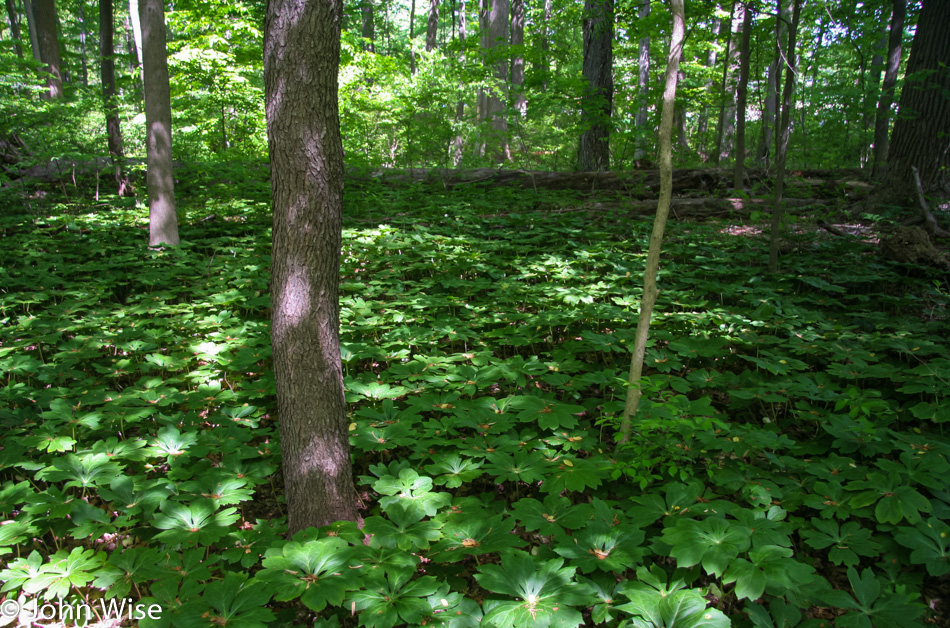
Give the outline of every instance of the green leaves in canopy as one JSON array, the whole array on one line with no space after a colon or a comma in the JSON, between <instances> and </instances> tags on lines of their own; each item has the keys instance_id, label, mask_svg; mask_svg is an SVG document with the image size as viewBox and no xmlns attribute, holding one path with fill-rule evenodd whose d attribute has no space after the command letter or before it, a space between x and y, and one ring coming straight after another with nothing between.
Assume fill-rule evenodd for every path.
<instances>
[{"instance_id":1,"label":"green leaves in canopy","mask_svg":"<svg viewBox=\"0 0 950 628\"><path fill-rule=\"evenodd\" d=\"M299 598L309 609L320 612L329 604L337 606L342 604L347 591L355 590L359 585L359 573L350 567L354 554L353 547L338 537L331 536L302 543L294 541L286 543L282 548L269 550L262 563L263 568L256 577L266 583L277 601L287 601Z\"/></svg>"},{"instance_id":2,"label":"green leaves in canopy","mask_svg":"<svg viewBox=\"0 0 950 628\"><path fill-rule=\"evenodd\" d=\"M482 623L490 626L521 628L545 627L573 628L583 623L583 616L572 606L586 606L590 601L590 592L587 587L574 581L574 567L563 567L564 559L543 561L519 550L502 556L501 565L483 565L475 576L480 585L489 591L516 598L520 601L502 601L489 607L489 603L484 604L487 611Z\"/></svg>"}]
</instances>

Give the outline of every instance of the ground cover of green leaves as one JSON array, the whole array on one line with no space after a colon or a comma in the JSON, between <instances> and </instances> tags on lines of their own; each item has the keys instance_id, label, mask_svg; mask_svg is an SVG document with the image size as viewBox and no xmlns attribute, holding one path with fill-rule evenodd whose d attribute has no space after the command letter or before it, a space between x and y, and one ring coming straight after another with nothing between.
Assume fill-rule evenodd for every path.
<instances>
[{"instance_id":1,"label":"ground cover of green leaves","mask_svg":"<svg viewBox=\"0 0 950 628\"><path fill-rule=\"evenodd\" d=\"M464 192L348 190L342 266L342 339L352 445L365 525L342 524L285 538L267 311L270 233L266 186L250 182L238 190L209 178L181 183L182 247L147 251L143 211L113 198L96 204L81 190L28 203L7 195L0 222L0 542L2 593L19 601L130 599L163 607L161 618L137 621L138 626L579 626L913 626L945 619L931 601L947 590L950 502L945 422L950 419L946 276L881 261L871 245L815 235L782 259L783 274L765 274L765 240L724 230L731 222L671 223L659 280L662 289L642 386L646 392L630 443L616 445L650 223L622 216L573 210L582 200L493 189Z\"/></svg>"}]
</instances>

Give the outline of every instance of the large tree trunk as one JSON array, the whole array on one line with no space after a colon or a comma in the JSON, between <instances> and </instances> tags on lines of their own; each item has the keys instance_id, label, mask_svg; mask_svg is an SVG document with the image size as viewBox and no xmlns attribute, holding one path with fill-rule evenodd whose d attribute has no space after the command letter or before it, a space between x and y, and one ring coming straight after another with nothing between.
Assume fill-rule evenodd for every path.
<instances>
[{"instance_id":1,"label":"large tree trunk","mask_svg":"<svg viewBox=\"0 0 950 628\"><path fill-rule=\"evenodd\" d=\"M6 6L14 48L16 54L18 58L22 59L23 55L22 46L20 42L21 34L20 29L19 18L14 1L15 0L6 0Z\"/></svg>"},{"instance_id":2,"label":"large tree trunk","mask_svg":"<svg viewBox=\"0 0 950 628\"><path fill-rule=\"evenodd\" d=\"M42 62L40 51L39 39L37 34L35 14L31 0L23 0L24 12L26 16L28 32L31 48L32 55L35 61Z\"/></svg>"},{"instance_id":3,"label":"large tree trunk","mask_svg":"<svg viewBox=\"0 0 950 628\"><path fill-rule=\"evenodd\" d=\"M585 0L583 24L583 74L586 84L582 102L581 124L586 128L581 134L578 155L578 169L584 171L609 170L609 141L613 98L612 55L614 28L613 0Z\"/></svg>"},{"instance_id":4,"label":"large tree trunk","mask_svg":"<svg viewBox=\"0 0 950 628\"><path fill-rule=\"evenodd\" d=\"M888 44L887 62L875 120L874 145L872 179L877 179L885 175L889 144L889 132L890 112L894 99L894 93L901 60L904 21L906 14L906 0L893 0L892 14Z\"/></svg>"},{"instance_id":5,"label":"large tree trunk","mask_svg":"<svg viewBox=\"0 0 950 628\"><path fill-rule=\"evenodd\" d=\"M494 70L495 87L487 98L487 115L490 125L486 154L490 156L494 164L510 160L510 152L508 138L507 104L509 69L507 55L495 54ZM490 0L491 6L488 17L488 47L491 51L497 47L505 48L509 40L509 0Z\"/></svg>"},{"instance_id":6,"label":"large tree trunk","mask_svg":"<svg viewBox=\"0 0 950 628\"><path fill-rule=\"evenodd\" d=\"M119 196L131 196L134 192L131 184L123 169L123 145L116 98L114 54L113 0L99 0L100 42L100 75L102 87L104 112L106 120L107 143L114 170Z\"/></svg>"},{"instance_id":7,"label":"large tree trunk","mask_svg":"<svg viewBox=\"0 0 950 628\"><path fill-rule=\"evenodd\" d=\"M744 190L746 149L746 114L748 85L750 61L750 39L752 27L752 9L747 6L743 6L742 13L741 39L739 48L740 64L739 79L736 96L737 117L736 122L735 147L734 190Z\"/></svg>"},{"instance_id":8,"label":"large tree trunk","mask_svg":"<svg viewBox=\"0 0 950 628\"><path fill-rule=\"evenodd\" d=\"M62 64L57 33L58 22L54 0L33 0L33 10L36 26L37 40L40 60L46 65L48 93L44 97L51 99L61 98L63 94Z\"/></svg>"},{"instance_id":9,"label":"large tree trunk","mask_svg":"<svg viewBox=\"0 0 950 628\"><path fill-rule=\"evenodd\" d=\"M774 191L775 203L773 208L770 229L769 272L777 272L778 262L779 236L783 213L783 201L787 151L789 142L794 92L797 75L796 55L797 35L802 4L806 0L794 0L792 20L789 30L787 47L784 56L788 65L784 90L781 117L777 134L779 140L776 158L776 179Z\"/></svg>"},{"instance_id":10,"label":"large tree trunk","mask_svg":"<svg viewBox=\"0 0 950 628\"><path fill-rule=\"evenodd\" d=\"M142 31L142 43L147 143L147 188L149 200L150 220L149 246L169 245L174 246L179 244L178 224L174 192L172 152L170 95L164 11L163 0L139 0L140 20Z\"/></svg>"},{"instance_id":11,"label":"large tree trunk","mask_svg":"<svg viewBox=\"0 0 950 628\"><path fill-rule=\"evenodd\" d=\"M439 15L439 0L429 0L429 6L426 39L426 51L430 52L436 48L437 42Z\"/></svg>"},{"instance_id":12,"label":"large tree trunk","mask_svg":"<svg viewBox=\"0 0 950 628\"><path fill-rule=\"evenodd\" d=\"M919 17L906 72L907 78L900 98L899 115L895 121L888 160L888 174L884 186L899 196L907 198L915 196L915 187L911 167L916 166L919 170L924 193L935 193L943 196L950 195L950 95L950 36L950 3L945 0L925 0Z\"/></svg>"},{"instance_id":13,"label":"large tree trunk","mask_svg":"<svg viewBox=\"0 0 950 628\"><path fill-rule=\"evenodd\" d=\"M512 0L511 8L512 12L511 21L511 45L517 50L511 62L511 82L515 95L515 107L522 118L526 117L527 107L527 98L524 90L525 70L525 59L523 50L525 17L525 0Z\"/></svg>"},{"instance_id":14,"label":"large tree trunk","mask_svg":"<svg viewBox=\"0 0 950 628\"><path fill-rule=\"evenodd\" d=\"M342 0L269 0L266 15L264 49L265 100L272 179L274 221L271 290L273 357L289 528L290 534L311 526L323 526L339 520L358 521L357 500L352 475L339 342L339 280L342 233L343 154L338 109L338 76L342 13Z\"/></svg>"}]
</instances>

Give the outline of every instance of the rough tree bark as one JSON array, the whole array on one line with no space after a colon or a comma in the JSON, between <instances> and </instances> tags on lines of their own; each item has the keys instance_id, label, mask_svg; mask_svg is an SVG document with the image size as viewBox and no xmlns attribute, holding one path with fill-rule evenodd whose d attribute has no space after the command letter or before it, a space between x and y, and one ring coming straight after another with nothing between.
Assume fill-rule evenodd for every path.
<instances>
[{"instance_id":1,"label":"rough tree bark","mask_svg":"<svg viewBox=\"0 0 950 628\"><path fill-rule=\"evenodd\" d=\"M877 179L883 176L886 170L886 165L889 146L889 130L890 112L894 99L894 93L901 59L904 21L906 14L906 0L892 0L892 15L888 41L887 62L875 120L873 165L872 170L872 178Z\"/></svg>"},{"instance_id":2,"label":"rough tree bark","mask_svg":"<svg viewBox=\"0 0 950 628\"><path fill-rule=\"evenodd\" d=\"M149 246L169 245L174 246L179 244L178 223L174 192L171 127L171 112L164 11L163 0L139 0L140 20L142 32L142 64L144 77L147 147L147 186L150 213Z\"/></svg>"},{"instance_id":3,"label":"rough tree bark","mask_svg":"<svg viewBox=\"0 0 950 628\"><path fill-rule=\"evenodd\" d=\"M640 382L646 346L652 314L659 292L656 281L659 265L662 242L669 211L672 193L672 134L674 106L679 66L685 32L684 0L672 0L673 26L670 49L668 54L659 135L659 164L661 176L661 185L659 201L651 235L644 277L644 285L635 337L635 343L628 378L629 385L620 428L621 441L628 441L633 430L633 418L636 414L642 393Z\"/></svg>"},{"instance_id":4,"label":"rough tree bark","mask_svg":"<svg viewBox=\"0 0 950 628\"><path fill-rule=\"evenodd\" d=\"M33 0L32 6L35 20L39 58L46 66L48 93L43 97L51 99L62 98L63 92L62 64L57 33L58 27L58 20L54 0Z\"/></svg>"},{"instance_id":5,"label":"rough tree bark","mask_svg":"<svg viewBox=\"0 0 950 628\"><path fill-rule=\"evenodd\" d=\"M581 134L578 153L578 169L584 171L609 170L609 142L613 96L612 57L614 29L614 19L613 0L585 0L583 24L583 76L587 83L581 106L581 122L586 128Z\"/></svg>"},{"instance_id":6,"label":"rough tree bark","mask_svg":"<svg viewBox=\"0 0 950 628\"><path fill-rule=\"evenodd\" d=\"M789 28L788 41L784 56L787 64L786 79L783 95L782 109L778 132L778 146L776 158L776 179L774 191L775 203L773 208L770 228L769 273L777 272L778 262L779 237L783 212L783 200L787 151L789 141L791 116L795 84L797 79L796 51L798 27L803 0L794 0L792 22Z\"/></svg>"},{"instance_id":7,"label":"rough tree bark","mask_svg":"<svg viewBox=\"0 0 950 628\"><path fill-rule=\"evenodd\" d=\"M734 189L738 191L744 189L745 175L746 146L746 113L750 60L750 42L753 12L750 7L743 5L742 10L743 14L739 50L739 79L737 88L736 99L737 116L736 121L735 144Z\"/></svg>"},{"instance_id":8,"label":"rough tree bark","mask_svg":"<svg viewBox=\"0 0 950 628\"><path fill-rule=\"evenodd\" d=\"M119 196L131 196L135 193L123 166L124 152L116 98L114 53L114 17L112 0L99 0L100 44L100 74L103 98L103 106L106 122L107 142Z\"/></svg>"},{"instance_id":9,"label":"rough tree bark","mask_svg":"<svg viewBox=\"0 0 950 628\"><path fill-rule=\"evenodd\" d=\"M945 0L925 0L921 11L908 62L905 81L891 138L887 174L883 185L896 199L910 199L915 197L915 186L911 166L918 167L924 193L947 197L950 193L950 36L950 3Z\"/></svg>"},{"instance_id":10,"label":"rough tree bark","mask_svg":"<svg viewBox=\"0 0 950 628\"><path fill-rule=\"evenodd\" d=\"M338 107L338 76L343 0L269 0L266 16L264 42L265 103L273 189L273 248L271 285L273 354L285 489L290 534L308 527L326 525L339 520L358 521L357 499L352 476L339 342L339 276L342 230L343 156Z\"/></svg>"}]
</instances>

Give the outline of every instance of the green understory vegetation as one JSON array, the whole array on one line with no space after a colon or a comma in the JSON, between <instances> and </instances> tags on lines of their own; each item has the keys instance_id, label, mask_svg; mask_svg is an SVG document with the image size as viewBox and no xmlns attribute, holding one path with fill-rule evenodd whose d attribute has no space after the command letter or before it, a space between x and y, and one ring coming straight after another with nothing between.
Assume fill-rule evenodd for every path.
<instances>
[{"instance_id":1,"label":"green understory vegetation","mask_svg":"<svg viewBox=\"0 0 950 628\"><path fill-rule=\"evenodd\" d=\"M950 504L948 442L947 274L882 260L872 242L831 236L804 223L777 276L765 273L767 243L748 218L669 224L643 386L645 393L630 442L616 443L651 222L614 210L591 210L583 197L499 189L347 188L342 266L341 333L351 439L364 521L286 536L268 321L270 214L267 182L211 169L179 179L182 247L147 251L145 209L76 187L0 199L0 541L2 593L9 599L87 602L125 598L162 607L160 619L142 618L141 627L440 626L814 627L915 626L946 620Z\"/></svg>"}]
</instances>

